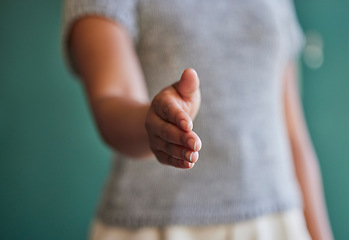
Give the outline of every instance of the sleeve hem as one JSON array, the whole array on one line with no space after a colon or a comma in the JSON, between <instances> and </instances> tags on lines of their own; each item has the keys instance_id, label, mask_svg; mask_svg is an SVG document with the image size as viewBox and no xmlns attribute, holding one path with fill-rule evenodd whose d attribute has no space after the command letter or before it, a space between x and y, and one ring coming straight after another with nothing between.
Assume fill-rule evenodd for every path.
<instances>
[{"instance_id":1,"label":"sleeve hem","mask_svg":"<svg viewBox=\"0 0 349 240\"><path fill-rule=\"evenodd\" d=\"M65 62L69 69L72 73L77 75L77 70L75 65L70 55L68 44L68 40L71 29L74 23L79 19L86 16L100 16L111 20L119 24L125 28L131 36L133 41L136 42L137 40L138 30L135 23L135 19L130 20L128 14L127 16L127 11L123 11L117 4L106 4L102 5L88 4L75 4L75 6L71 6L67 1L66 3L64 15L64 20L61 35L61 45Z\"/></svg>"}]
</instances>

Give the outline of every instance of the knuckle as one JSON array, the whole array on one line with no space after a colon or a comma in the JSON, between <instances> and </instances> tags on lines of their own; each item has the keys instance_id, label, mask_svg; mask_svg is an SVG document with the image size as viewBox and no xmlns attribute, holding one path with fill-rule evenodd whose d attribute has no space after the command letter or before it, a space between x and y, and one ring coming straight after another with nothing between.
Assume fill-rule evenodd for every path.
<instances>
[{"instance_id":1,"label":"knuckle","mask_svg":"<svg viewBox=\"0 0 349 240\"><path fill-rule=\"evenodd\" d=\"M187 146L187 134L182 134L180 137L181 144L184 146Z\"/></svg>"},{"instance_id":2,"label":"knuckle","mask_svg":"<svg viewBox=\"0 0 349 240\"><path fill-rule=\"evenodd\" d=\"M173 155L172 152L171 144L168 142L166 142L165 145L165 150L169 155Z\"/></svg>"},{"instance_id":3,"label":"knuckle","mask_svg":"<svg viewBox=\"0 0 349 240\"><path fill-rule=\"evenodd\" d=\"M171 107L172 109L173 104L169 103L170 104L166 104L162 109L162 112L165 119L168 119L170 112Z\"/></svg>"},{"instance_id":4,"label":"knuckle","mask_svg":"<svg viewBox=\"0 0 349 240\"><path fill-rule=\"evenodd\" d=\"M179 161L176 159L172 159L172 166L173 166L177 168L181 168L181 164L180 161Z\"/></svg>"},{"instance_id":5,"label":"knuckle","mask_svg":"<svg viewBox=\"0 0 349 240\"><path fill-rule=\"evenodd\" d=\"M180 112L176 113L175 118L176 123L179 123L182 119L186 119L186 116L183 111L178 111Z\"/></svg>"},{"instance_id":6,"label":"knuckle","mask_svg":"<svg viewBox=\"0 0 349 240\"><path fill-rule=\"evenodd\" d=\"M181 155L182 159L186 159L186 154L188 150L184 148L181 150Z\"/></svg>"},{"instance_id":7,"label":"knuckle","mask_svg":"<svg viewBox=\"0 0 349 240\"><path fill-rule=\"evenodd\" d=\"M181 161L183 168L188 168L188 163L185 161Z\"/></svg>"},{"instance_id":8,"label":"knuckle","mask_svg":"<svg viewBox=\"0 0 349 240\"><path fill-rule=\"evenodd\" d=\"M152 104L154 107L158 106L161 102L161 95L159 94L155 96L152 102Z\"/></svg>"},{"instance_id":9,"label":"knuckle","mask_svg":"<svg viewBox=\"0 0 349 240\"><path fill-rule=\"evenodd\" d=\"M172 165L173 166L174 165L173 160L173 159L170 155L166 154L166 156L165 160L167 165Z\"/></svg>"},{"instance_id":10,"label":"knuckle","mask_svg":"<svg viewBox=\"0 0 349 240\"><path fill-rule=\"evenodd\" d=\"M163 124L161 128L161 137L165 140L169 139L168 138L168 124Z\"/></svg>"},{"instance_id":11,"label":"knuckle","mask_svg":"<svg viewBox=\"0 0 349 240\"><path fill-rule=\"evenodd\" d=\"M178 161L178 166L181 168L186 168L187 167L185 163L185 161L181 160Z\"/></svg>"}]
</instances>

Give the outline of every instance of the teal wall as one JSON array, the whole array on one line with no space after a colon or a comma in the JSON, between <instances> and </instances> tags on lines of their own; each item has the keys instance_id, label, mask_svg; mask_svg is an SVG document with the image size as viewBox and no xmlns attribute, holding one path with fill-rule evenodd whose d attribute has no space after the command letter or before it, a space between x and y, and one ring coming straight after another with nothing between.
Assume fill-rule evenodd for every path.
<instances>
[{"instance_id":1,"label":"teal wall","mask_svg":"<svg viewBox=\"0 0 349 240\"><path fill-rule=\"evenodd\" d=\"M0 185L1 189L0 206L0 239L85 239L87 230L94 212L95 206L109 167L111 154L101 142L93 125L80 85L67 71L63 63L60 48L61 1L55 0L46 1L42 0L29 1L9 0L1 0L0 5ZM331 0L304 1L298 0L296 4L302 26L306 31L315 30L322 35L324 43L324 64L318 69L312 69L302 63L302 84L304 108L311 135L320 161L331 222L337 239L346 239L349 235L349 147L349 110L347 106L349 99L349 51L348 46L349 34L349 7L347 1Z\"/></svg>"},{"instance_id":2,"label":"teal wall","mask_svg":"<svg viewBox=\"0 0 349 240\"><path fill-rule=\"evenodd\" d=\"M33 1L1 0L0 5L0 177L1 188L0 207L0 239L47 239L51 240L74 239L86 239L86 232L94 211L97 200L110 163L110 155L99 139L92 123L79 83L67 71L63 63L59 39L60 35L61 1L55 0L37 0Z\"/></svg>"},{"instance_id":3,"label":"teal wall","mask_svg":"<svg viewBox=\"0 0 349 240\"><path fill-rule=\"evenodd\" d=\"M338 0L327 1L323 0L306 0L308 1L296 0L296 6L300 22L305 32L313 31L317 32L322 36L323 40L324 63L319 69L315 69L309 68L302 60L303 98L304 109L310 133L312 137L315 148L318 155L323 176L326 198L328 205L329 214L336 239L349 239L349 126L349 109L348 105L349 101L349 2Z\"/></svg>"}]
</instances>

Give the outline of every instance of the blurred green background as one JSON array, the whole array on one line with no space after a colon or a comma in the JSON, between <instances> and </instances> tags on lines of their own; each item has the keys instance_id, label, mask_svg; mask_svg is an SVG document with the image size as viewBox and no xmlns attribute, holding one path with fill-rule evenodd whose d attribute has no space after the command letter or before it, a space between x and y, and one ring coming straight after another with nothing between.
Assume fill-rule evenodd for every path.
<instances>
[{"instance_id":1,"label":"blurred green background","mask_svg":"<svg viewBox=\"0 0 349 240\"><path fill-rule=\"evenodd\" d=\"M41 0L30 1L2 0L0 4L0 177L1 196L0 201L0 239L86 239L87 230L94 213L96 204L109 168L111 154L101 142L94 127L79 83L68 72L63 62L60 46L60 30L62 2L58 0L45 1ZM304 108L307 121L321 167L330 219L336 239L348 239L349 233L349 110L348 106L349 98L349 5L348 1L332 0L303 1L297 0L296 6L300 21L308 39L308 43L300 65L301 84Z\"/></svg>"}]
</instances>

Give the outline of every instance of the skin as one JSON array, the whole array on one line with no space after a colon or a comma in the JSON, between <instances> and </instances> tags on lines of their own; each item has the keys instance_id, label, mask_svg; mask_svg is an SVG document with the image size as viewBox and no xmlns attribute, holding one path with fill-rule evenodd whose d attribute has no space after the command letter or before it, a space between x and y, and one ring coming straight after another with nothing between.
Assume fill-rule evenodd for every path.
<instances>
[{"instance_id":1,"label":"skin","mask_svg":"<svg viewBox=\"0 0 349 240\"><path fill-rule=\"evenodd\" d=\"M304 213L309 232L313 240L329 240L333 239L332 233L328 219L324 197L321 176L317 158L308 132L302 109L297 82L296 73L297 72L294 64L290 64L285 71L284 103L285 115L292 151L296 174L299 182L303 197L304 207Z\"/></svg>"},{"instance_id":2,"label":"skin","mask_svg":"<svg viewBox=\"0 0 349 240\"><path fill-rule=\"evenodd\" d=\"M136 159L143 159L155 155L160 163L184 169L192 168L199 157L198 152L201 147L201 140L193 130L193 120L197 114L200 104L199 78L193 69L185 70L179 81L159 92L151 102L149 101L144 79L141 69L130 38L124 29L105 19L94 17L89 17L81 20L76 23L71 31L70 46L72 57L83 83L88 100L101 136L108 145L119 152L130 156Z\"/></svg>"},{"instance_id":3,"label":"skin","mask_svg":"<svg viewBox=\"0 0 349 240\"><path fill-rule=\"evenodd\" d=\"M193 130L193 121L200 107L200 98L199 79L194 69L185 69L179 81L159 92L152 101L149 100L143 74L131 40L126 30L114 22L99 17L91 16L80 19L73 25L69 40L70 52L76 66L76 70L81 79L96 123L102 138L110 147L137 160L141 161L154 155L160 163L183 169L191 169L199 157L198 152L201 147L201 141L199 137ZM299 97L294 65L290 64L285 70L284 95L285 117L291 145L296 172L301 188L305 205L305 215L307 226L313 240L329 240L333 239L326 211L323 194L320 171L316 157L306 126Z\"/></svg>"}]
</instances>

